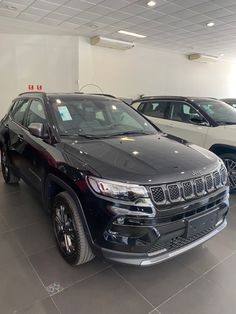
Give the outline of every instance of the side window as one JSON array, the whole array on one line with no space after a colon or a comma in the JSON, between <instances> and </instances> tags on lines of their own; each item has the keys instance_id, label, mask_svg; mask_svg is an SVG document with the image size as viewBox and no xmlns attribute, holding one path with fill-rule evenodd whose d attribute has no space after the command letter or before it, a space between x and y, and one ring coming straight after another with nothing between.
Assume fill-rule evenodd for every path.
<instances>
[{"instance_id":1,"label":"side window","mask_svg":"<svg viewBox=\"0 0 236 314\"><path fill-rule=\"evenodd\" d=\"M164 119L166 118L166 116L168 108L168 102L164 101L161 101L157 102L146 102L144 105L143 114L147 115L148 116Z\"/></svg>"},{"instance_id":2,"label":"side window","mask_svg":"<svg viewBox=\"0 0 236 314\"><path fill-rule=\"evenodd\" d=\"M42 102L39 100L33 100L30 105L30 106L27 117L26 122L26 127L30 127L28 126L32 123L41 123L46 124L46 118L45 113Z\"/></svg>"},{"instance_id":3,"label":"side window","mask_svg":"<svg viewBox=\"0 0 236 314\"><path fill-rule=\"evenodd\" d=\"M13 111L12 110L13 114L12 115L14 120L18 123L22 125L23 125L23 122L26 110L27 110L29 102L29 99L20 99L14 104Z\"/></svg>"},{"instance_id":4,"label":"side window","mask_svg":"<svg viewBox=\"0 0 236 314\"><path fill-rule=\"evenodd\" d=\"M189 123L193 123L191 121L192 118L196 118L203 119L195 109L191 106L184 102L180 102L175 101L171 102L170 111L170 119L173 120L181 122Z\"/></svg>"},{"instance_id":5,"label":"side window","mask_svg":"<svg viewBox=\"0 0 236 314\"><path fill-rule=\"evenodd\" d=\"M132 104L132 107L137 110L140 111L140 107L139 109L140 105L140 102L136 102Z\"/></svg>"}]
</instances>

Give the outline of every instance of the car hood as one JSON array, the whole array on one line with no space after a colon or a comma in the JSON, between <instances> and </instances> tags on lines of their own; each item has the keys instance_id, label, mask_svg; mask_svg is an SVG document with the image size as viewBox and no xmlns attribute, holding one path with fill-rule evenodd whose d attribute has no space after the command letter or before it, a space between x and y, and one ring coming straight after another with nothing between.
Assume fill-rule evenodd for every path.
<instances>
[{"instance_id":1,"label":"car hood","mask_svg":"<svg viewBox=\"0 0 236 314\"><path fill-rule=\"evenodd\" d=\"M208 173L216 169L220 162L218 157L212 153L196 145L187 143L182 140L177 140L164 134L155 135L118 137L103 139L93 139L84 141L69 140L65 140L63 150L73 156L73 164L77 160L83 163L85 168L92 174L107 179L125 182L144 184L154 184L171 182L188 179L198 175Z\"/></svg>"}]
</instances>

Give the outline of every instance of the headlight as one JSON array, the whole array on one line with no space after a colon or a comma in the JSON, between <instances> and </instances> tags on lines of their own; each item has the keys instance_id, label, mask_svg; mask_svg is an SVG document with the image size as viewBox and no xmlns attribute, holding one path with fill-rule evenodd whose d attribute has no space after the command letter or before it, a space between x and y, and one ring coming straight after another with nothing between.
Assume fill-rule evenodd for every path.
<instances>
[{"instance_id":1,"label":"headlight","mask_svg":"<svg viewBox=\"0 0 236 314\"><path fill-rule=\"evenodd\" d=\"M96 193L103 195L107 197L129 201L133 201L139 198L146 198L148 197L148 193L145 187L143 186L136 185L117 182L112 181L93 177L88 177L87 179L90 186Z\"/></svg>"}]
</instances>

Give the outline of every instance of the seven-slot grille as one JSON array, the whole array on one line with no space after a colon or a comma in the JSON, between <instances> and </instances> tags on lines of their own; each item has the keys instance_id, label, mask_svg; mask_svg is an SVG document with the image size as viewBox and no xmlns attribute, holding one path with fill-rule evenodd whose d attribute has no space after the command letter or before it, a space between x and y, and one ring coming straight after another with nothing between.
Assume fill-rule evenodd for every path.
<instances>
[{"instance_id":1,"label":"seven-slot grille","mask_svg":"<svg viewBox=\"0 0 236 314\"><path fill-rule=\"evenodd\" d=\"M219 188L227 183L227 171L224 167L220 171L216 171L210 174L195 179L182 182L179 182L167 185L158 186L154 186L150 188L153 200L157 205L161 205L178 202L195 198L196 197L205 195Z\"/></svg>"}]
</instances>

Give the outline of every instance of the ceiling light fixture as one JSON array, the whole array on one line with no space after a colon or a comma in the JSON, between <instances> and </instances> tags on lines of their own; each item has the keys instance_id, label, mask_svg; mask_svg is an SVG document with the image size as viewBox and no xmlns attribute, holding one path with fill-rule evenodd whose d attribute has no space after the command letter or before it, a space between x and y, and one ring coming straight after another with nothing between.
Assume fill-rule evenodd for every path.
<instances>
[{"instance_id":1,"label":"ceiling light fixture","mask_svg":"<svg viewBox=\"0 0 236 314\"><path fill-rule=\"evenodd\" d=\"M135 37L140 38L146 38L146 36L144 35L139 34L131 32L120 30L119 29L118 33L126 35Z\"/></svg>"},{"instance_id":2,"label":"ceiling light fixture","mask_svg":"<svg viewBox=\"0 0 236 314\"><path fill-rule=\"evenodd\" d=\"M150 1L148 3L147 1L147 5L150 7L152 7L156 6L156 1Z\"/></svg>"},{"instance_id":3,"label":"ceiling light fixture","mask_svg":"<svg viewBox=\"0 0 236 314\"><path fill-rule=\"evenodd\" d=\"M206 24L207 27L211 27L215 26L215 23L214 22L210 22Z\"/></svg>"}]
</instances>

